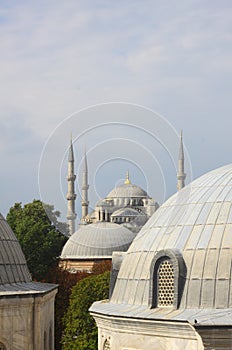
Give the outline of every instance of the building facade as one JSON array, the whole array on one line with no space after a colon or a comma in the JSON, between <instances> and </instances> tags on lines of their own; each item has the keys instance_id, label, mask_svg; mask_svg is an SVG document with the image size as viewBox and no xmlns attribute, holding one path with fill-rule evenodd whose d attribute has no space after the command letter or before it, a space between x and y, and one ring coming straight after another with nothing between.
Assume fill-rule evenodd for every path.
<instances>
[{"instance_id":1,"label":"building facade","mask_svg":"<svg viewBox=\"0 0 232 350\"><path fill-rule=\"evenodd\" d=\"M0 350L54 350L54 301L57 290L57 285L33 282L30 275L22 250L13 232L1 214L0 215Z\"/></svg>"}]
</instances>

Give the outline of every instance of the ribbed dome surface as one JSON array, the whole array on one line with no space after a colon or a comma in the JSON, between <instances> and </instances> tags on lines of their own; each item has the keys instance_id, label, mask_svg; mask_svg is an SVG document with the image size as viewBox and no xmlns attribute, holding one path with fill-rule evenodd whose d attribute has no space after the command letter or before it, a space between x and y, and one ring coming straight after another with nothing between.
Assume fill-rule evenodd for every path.
<instances>
[{"instance_id":1,"label":"ribbed dome surface","mask_svg":"<svg viewBox=\"0 0 232 350\"><path fill-rule=\"evenodd\" d=\"M0 285L25 282L30 282L31 278L26 262L24 255L22 251L19 243L10 227L6 221L0 213Z\"/></svg>"},{"instance_id":2,"label":"ribbed dome surface","mask_svg":"<svg viewBox=\"0 0 232 350\"><path fill-rule=\"evenodd\" d=\"M107 198L140 198L148 197L147 193L141 188L139 186L132 184L124 184L115 188L108 194Z\"/></svg>"},{"instance_id":3,"label":"ribbed dome surface","mask_svg":"<svg viewBox=\"0 0 232 350\"><path fill-rule=\"evenodd\" d=\"M149 306L149 296L152 276L151 271L152 260L158 252L172 250L180 252L186 266L186 279L179 309L221 309L232 308L232 271L231 267L232 257L232 164L207 173L174 195L161 206L139 233L129 248L121 267L110 303L115 304L128 304ZM150 315L157 313L162 314L162 309L150 309ZM173 317L178 315L174 310Z\"/></svg>"},{"instance_id":4,"label":"ribbed dome surface","mask_svg":"<svg viewBox=\"0 0 232 350\"><path fill-rule=\"evenodd\" d=\"M113 223L103 222L98 222L93 224L85 225L81 226L69 239L62 250L61 259L71 259L82 258L107 257L111 258L113 251L126 251L136 235L126 228L122 226Z\"/></svg>"}]
</instances>

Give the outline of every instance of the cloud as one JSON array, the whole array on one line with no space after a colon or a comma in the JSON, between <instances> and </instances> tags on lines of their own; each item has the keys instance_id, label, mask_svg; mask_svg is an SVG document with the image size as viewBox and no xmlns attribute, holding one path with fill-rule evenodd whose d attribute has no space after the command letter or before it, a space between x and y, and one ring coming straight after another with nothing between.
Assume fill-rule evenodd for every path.
<instances>
[{"instance_id":1,"label":"cloud","mask_svg":"<svg viewBox=\"0 0 232 350\"><path fill-rule=\"evenodd\" d=\"M199 145L207 152L220 152L220 161L228 162L231 158L229 150L230 146L231 114L231 56L232 52L231 37L232 9L229 2L225 0L219 2L210 0L202 1L191 0L171 2L167 0L149 1L119 1L115 2L101 1L96 2L76 1L21 1L3 2L0 12L0 38L1 44L0 67L1 76L0 99L1 104L0 121L9 127L7 133L15 133L13 146L15 155L11 154L12 158L35 165L33 157L38 158L38 150L57 125L73 112L96 103L115 101L122 101L143 104L156 110L167 117L177 129L184 128L186 142L192 150L196 176L203 169L208 170L219 163L211 157L205 157L204 162L198 159ZM4 163L10 162L5 150L12 146L10 138L3 137L0 143ZM35 137L37 150L32 147L30 153L21 151L29 148ZM218 122L219 126L211 123L212 118ZM211 143L216 138L219 146ZM207 142L201 143L203 136ZM223 131L223 125L228 126Z\"/></svg>"}]
</instances>

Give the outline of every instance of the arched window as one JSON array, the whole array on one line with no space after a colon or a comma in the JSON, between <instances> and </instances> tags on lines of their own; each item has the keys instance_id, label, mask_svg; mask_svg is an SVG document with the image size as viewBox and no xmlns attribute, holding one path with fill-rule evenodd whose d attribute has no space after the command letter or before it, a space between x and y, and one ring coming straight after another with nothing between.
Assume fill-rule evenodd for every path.
<instances>
[{"instance_id":1,"label":"arched window","mask_svg":"<svg viewBox=\"0 0 232 350\"><path fill-rule=\"evenodd\" d=\"M109 340L106 340L104 343L103 350L111 350L110 344Z\"/></svg>"},{"instance_id":2,"label":"arched window","mask_svg":"<svg viewBox=\"0 0 232 350\"><path fill-rule=\"evenodd\" d=\"M7 350L6 346L2 343L0 341L0 350Z\"/></svg>"},{"instance_id":3,"label":"arched window","mask_svg":"<svg viewBox=\"0 0 232 350\"><path fill-rule=\"evenodd\" d=\"M157 275L157 306L159 307L172 306L174 305L174 269L172 264L169 259L164 259L166 260L161 261L158 268Z\"/></svg>"},{"instance_id":4,"label":"arched window","mask_svg":"<svg viewBox=\"0 0 232 350\"><path fill-rule=\"evenodd\" d=\"M180 303L184 287L186 276L186 266L182 256L181 252L174 250L169 249L167 250L160 251L155 255L151 265L150 276L149 302L151 307L171 307L178 308Z\"/></svg>"}]
</instances>

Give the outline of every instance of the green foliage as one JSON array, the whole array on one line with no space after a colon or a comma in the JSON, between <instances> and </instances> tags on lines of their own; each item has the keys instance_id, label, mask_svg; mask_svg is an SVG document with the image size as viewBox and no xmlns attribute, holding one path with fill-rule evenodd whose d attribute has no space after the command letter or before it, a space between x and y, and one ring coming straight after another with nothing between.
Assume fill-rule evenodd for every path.
<instances>
[{"instance_id":1,"label":"green foliage","mask_svg":"<svg viewBox=\"0 0 232 350\"><path fill-rule=\"evenodd\" d=\"M10 210L7 216L7 221L18 239L26 258L28 266L33 278L37 280L42 280L52 265L56 262L56 258L60 255L63 246L67 240L67 238L57 230L55 226L51 223L44 209L42 202L38 200L34 200L32 203L26 204L23 208L21 203L16 203ZM59 216L59 212L54 212L54 207L52 206L46 205L46 210L49 210L54 220L55 224L65 225L66 224L59 223L57 217Z\"/></svg>"},{"instance_id":2,"label":"green foliage","mask_svg":"<svg viewBox=\"0 0 232 350\"><path fill-rule=\"evenodd\" d=\"M45 282L51 283L59 285L58 292L56 296L55 303L55 350L61 350L61 339L63 331L63 325L62 321L64 314L67 310L69 305L69 300L73 286L80 280L89 276L88 272L83 272L79 271L75 273L70 273L66 270L62 270L56 266L50 269L45 279Z\"/></svg>"},{"instance_id":3,"label":"green foliage","mask_svg":"<svg viewBox=\"0 0 232 350\"><path fill-rule=\"evenodd\" d=\"M64 324L65 328L64 335L62 339L63 346L63 350L97 350L97 328L94 320L88 311L93 302L96 301L108 298L110 273L109 270L101 275L91 276L84 279L77 283L76 287L73 287L68 310L64 318Z\"/></svg>"}]
</instances>

